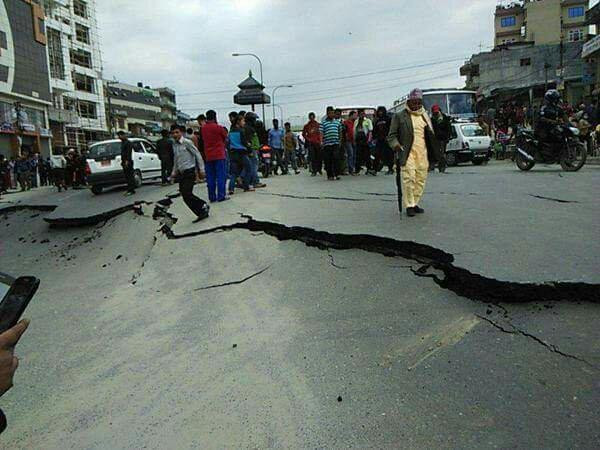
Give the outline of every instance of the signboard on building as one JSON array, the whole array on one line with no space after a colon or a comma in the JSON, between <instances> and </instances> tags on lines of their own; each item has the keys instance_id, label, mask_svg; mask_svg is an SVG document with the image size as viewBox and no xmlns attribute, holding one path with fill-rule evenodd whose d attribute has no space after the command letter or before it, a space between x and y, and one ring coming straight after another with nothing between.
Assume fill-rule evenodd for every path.
<instances>
[{"instance_id":1,"label":"signboard on building","mask_svg":"<svg viewBox=\"0 0 600 450\"><path fill-rule=\"evenodd\" d=\"M587 42L583 45L582 54L582 58L585 58L591 55L597 51L600 50L600 35L598 35L594 37L594 38Z\"/></svg>"}]
</instances>

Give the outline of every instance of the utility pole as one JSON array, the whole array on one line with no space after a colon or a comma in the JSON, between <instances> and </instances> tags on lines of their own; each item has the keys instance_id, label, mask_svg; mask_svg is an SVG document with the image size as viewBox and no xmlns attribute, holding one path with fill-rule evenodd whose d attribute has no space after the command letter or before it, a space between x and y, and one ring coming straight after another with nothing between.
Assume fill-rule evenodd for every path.
<instances>
[{"instance_id":1,"label":"utility pole","mask_svg":"<svg viewBox=\"0 0 600 450\"><path fill-rule=\"evenodd\" d=\"M552 67L546 62L544 63L545 79L545 87L544 91L545 93L548 89L548 70Z\"/></svg>"},{"instance_id":2,"label":"utility pole","mask_svg":"<svg viewBox=\"0 0 600 450\"><path fill-rule=\"evenodd\" d=\"M110 87L112 83L111 81L107 81L106 84L106 89L107 91L106 96L108 104L108 112L107 110L108 119L109 133L111 138L115 138L114 137L113 129L114 131L113 122L112 107L111 100L111 96Z\"/></svg>"},{"instance_id":3,"label":"utility pole","mask_svg":"<svg viewBox=\"0 0 600 450\"><path fill-rule=\"evenodd\" d=\"M561 21L560 42L560 63L559 68L560 72L559 80L559 84L557 87L559 90L561 86L564 90L564 41L563 22L562 15L561 17Z\"/></svg>"}]
</instances>

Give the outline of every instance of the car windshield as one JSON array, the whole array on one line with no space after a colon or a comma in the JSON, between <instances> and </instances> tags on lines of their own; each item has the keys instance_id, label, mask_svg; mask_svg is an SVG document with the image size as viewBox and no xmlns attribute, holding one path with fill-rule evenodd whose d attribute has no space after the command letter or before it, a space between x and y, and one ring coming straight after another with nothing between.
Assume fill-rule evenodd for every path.
<instances>
[{"instance_id":1,"label":"car windshield","mask_svg":"<svg viewBox=\"0 0 600 450\"><path fill-rule=\"evenodd\" d=\"M106 143L102 143L94 145L89 149L88 158L92 159L107 158L113 158L121 153L121 146L120 142L110 142Z\"/></svg>"},{"instance_id":2,"label":"car windshield","mask_svg":"<svg viewBox=\"0 0 600 450\"><path fill-rule=\"evenodd\" d=\"M486 136L486 134L484 130L478 125L462 125L461 128L462 134L466 137L480 137Z\"/></svg>"}]
</instances>

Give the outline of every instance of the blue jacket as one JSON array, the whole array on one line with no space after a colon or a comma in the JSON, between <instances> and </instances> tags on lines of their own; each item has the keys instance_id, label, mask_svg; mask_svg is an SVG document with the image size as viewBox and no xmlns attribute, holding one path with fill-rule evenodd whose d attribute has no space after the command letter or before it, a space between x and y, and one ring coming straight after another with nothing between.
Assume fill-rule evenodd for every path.
<instances>
[{"instance_id":1,"label":"blue jacket","mask_svg":"<svg viewBox=\"0 0 600 450\"><path fill-rule=\"evenodd\" d=\"M271 148L278 149L282 149L283 147L283 143L284 131L281 129L270 129L268 135L268 143Z\"/></svg>"},{"instance_id":2,"label":"blue jacket","mask_svg":"<svg viewBox=\"0 0 600 450\"><path fill-rule=\"evenodd\" d=\"M243 129L236 128L232 128L229 133L228 138L229 136L229 150L244 153L248 153L248 148L245 139L245 134Z\"/></svg>"}]
</instances>

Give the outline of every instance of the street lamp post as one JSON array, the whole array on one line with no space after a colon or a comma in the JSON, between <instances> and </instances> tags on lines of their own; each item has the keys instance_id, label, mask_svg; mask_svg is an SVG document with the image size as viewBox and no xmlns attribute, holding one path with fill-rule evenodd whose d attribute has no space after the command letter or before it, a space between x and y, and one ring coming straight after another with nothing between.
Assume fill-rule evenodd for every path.
<instances>
[{"instance_id":1,"label":"street lamp post","mask_svg":"<svg viewBox=\"0 0 600 450\"><path fill-rule=\"evenodd\" d=\"M251 53L232 53L233 58L234 57L243 56L250 56L256 58L259 63L260 75L260 81L264 88L263 72L263 68L261 59L255 54ZM262 118L263 122L266 120L265 115L265 110L264 103L260 106L262 106Z\"/></svg>"},{"instance_id":2,"label":"street lamp post","mask_svg":"<svg viewBox=\"0 0 600 450\"><path fill-rule=\"evenodd\" d=\"M291 88L294 86L292 85L280 85L273 88L271 102L272 100L273 109L272 107L273 116L273 120L275 117L275 94L278 89L283 88Z\"/></svg>"},{"instance_id":3,"label":"street lamp post","mask_svg":"<svg viewBox=\"0 0 600 450\"><path fill-rule=\"evenodd\" d=\"M281 124L282 126L283 122L283 118L284 116L283 107L281 105L277 104L273 104L274 107L278 108L280 113L281 119L280 125Z\"/></svg>"}]
</instances>

